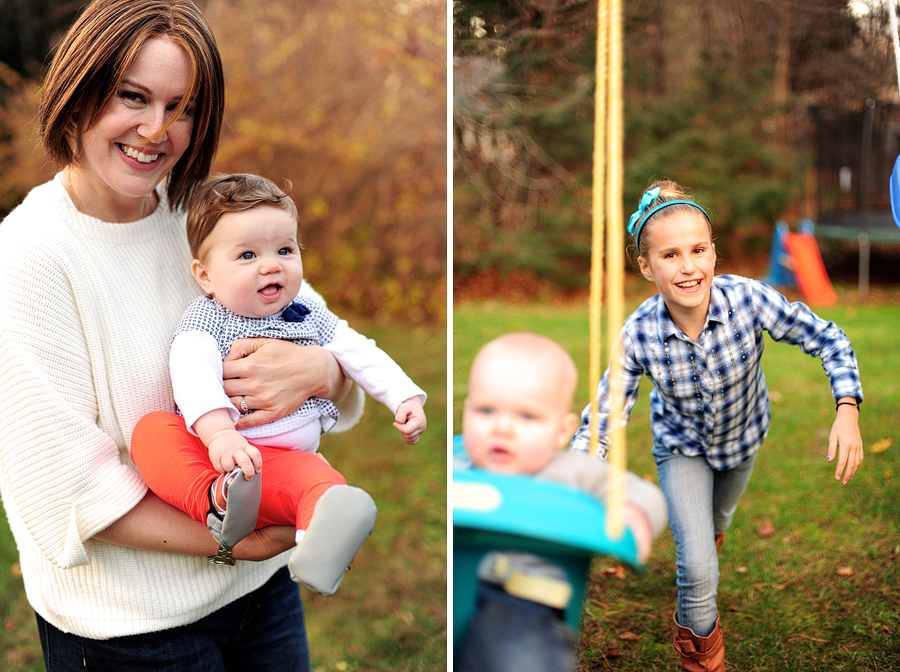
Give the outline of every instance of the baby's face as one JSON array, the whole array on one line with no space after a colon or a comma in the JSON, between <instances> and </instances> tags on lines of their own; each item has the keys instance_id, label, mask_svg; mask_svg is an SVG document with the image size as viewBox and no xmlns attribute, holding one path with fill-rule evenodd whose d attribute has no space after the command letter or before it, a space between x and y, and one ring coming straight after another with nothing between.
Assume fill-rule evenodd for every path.
<instances>
[{"instance_id":1,"label":"baby's face","mask_svg":"<svg viewBox=\"0 0 900 672\"><path fill-rule=\"evenodd\" d=\"M277 314L297 297L303 278L303 269L297 237L297 223L290 213L274 206L261 205L242 212L224 214L202 246L206 249L202 261L194 260L192 270L196 279L206 293L212 295L231 311L246 317L258 318Z\"/></svg>"},{"instance_id":2,"label":"baby's face","mask_svg":"<svg viewBox=\"0 0 900 672\"><path fill-rule=\"evenodd\" d=\"M559 385L553 383L554 377L541 375L541 371L526 361L504 361L502 354L475 365L470 374L468 393L463 412L462 425L464 445L473 465L491 471L512 474L533 474L541 470L556 451L566 446L578 422L577 416L570 411L569 401Z\"/></svg>"}]
</instances>

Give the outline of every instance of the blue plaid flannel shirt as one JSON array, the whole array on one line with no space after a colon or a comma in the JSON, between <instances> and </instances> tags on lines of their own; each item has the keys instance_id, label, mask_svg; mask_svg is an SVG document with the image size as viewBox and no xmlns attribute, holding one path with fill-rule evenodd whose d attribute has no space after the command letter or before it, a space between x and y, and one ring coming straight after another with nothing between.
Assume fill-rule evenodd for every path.
<instances>
[{"instance_id":1,"label":"blue plaid flannel shirt","mask_svg":"<svg viewBox=\"0 0 900 672\"><path fill-rule=\"evenodd\" d=\"M756 453L766 436L771 419L768 392L760 363L764 346L763 329L776 341L798 345L805 353L819 358L829 378L834 399L851 396L863 401L856 356L846 335L836 324L817 317L803 302L792 303L766 283L731 275L714 277L707 320L697 342L691 340L673 323L661 294L646 300L626 321L621 332L622 388L625 392L625 403L621 422L626 425L636 401L641 377L646 375L655 386L650 395L651 427L655 444L687 457L703 455L715 470L732 469ZM601 459L607 459L610 416L607 369L598 386L599 451ZM590 404L582 413L582 424L571 441L571 449L588 451Z\"/></svg>"}]
</instances>

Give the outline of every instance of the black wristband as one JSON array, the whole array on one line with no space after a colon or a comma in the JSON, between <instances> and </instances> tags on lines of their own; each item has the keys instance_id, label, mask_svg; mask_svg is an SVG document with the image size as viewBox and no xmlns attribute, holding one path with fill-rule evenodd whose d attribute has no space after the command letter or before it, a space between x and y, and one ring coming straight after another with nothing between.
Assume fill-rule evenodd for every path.
<instances>
[{"instance_id":1,"label":"black wristband","mask_svg":"<svg viewBox=\"0 0 900 672\"><path fill-rule=\"evenodd\" d=\"M837 408L843 405L849 405L853 406L859 410L859 406L858 402L855 402L843 401L841 402L837 402L836 405L836 410L837 412Z\"/></svg>"}]
</instances>

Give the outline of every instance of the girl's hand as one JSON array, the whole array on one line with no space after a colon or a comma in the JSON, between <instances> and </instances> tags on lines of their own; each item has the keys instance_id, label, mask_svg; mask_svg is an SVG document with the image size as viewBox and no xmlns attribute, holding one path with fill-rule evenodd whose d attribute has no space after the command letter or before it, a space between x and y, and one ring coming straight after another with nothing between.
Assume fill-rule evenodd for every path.
<instances>
[{"instance_id":1,"label":"girl's hand","mask_svg":"<svg viewBox=\"0 0 900 672\"><path fill-rule=\"evenodd\" d=\"M419 438L426 428L427 424L426 418L421 400L419 396L415 396L402 402L395 413L395 421L393 425L402 435L404 443L409 445L413 445L418 442Z\"/></svg>"},{"instance_id":2,"label":"girl's hand","mask_svg":"<svg viewBox=\"0 0 900 672\"><path fill-rule=\"evenodd\" d=\"M225 391L237 409L241 410L241 403L244 399L248 408L257 411L239 418L236 428L256 426L287 416L301 407L310 397L331 398L343 389L344 377L343 372L332 354L320 346L301 346L280 339L254 338L236 340L223 362L223 382Z\"/></svg>"},{"instance_id":3,"label":"girl's hand","mask_svg":"<svg viewBox=\"0 0 900 672\"><path fill-rule=\"evenodd\" d=\"M838 459L835 474L835 480L842 480L842 484L846 485L852 478L863 459L863 446L858 424L859 409L851 405L843 404L837 407L837 414L830 435L827 461L832 461L838 453ZM845 399L855 403L857 399Z\"/></svg>"}]
</instances>

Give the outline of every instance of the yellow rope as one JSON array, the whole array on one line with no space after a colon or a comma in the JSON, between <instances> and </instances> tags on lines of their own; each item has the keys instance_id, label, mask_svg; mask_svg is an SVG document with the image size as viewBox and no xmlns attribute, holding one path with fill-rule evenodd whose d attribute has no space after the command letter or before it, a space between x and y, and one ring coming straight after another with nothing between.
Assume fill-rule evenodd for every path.
<instances>
[{"instance_id":1,"label":"yellow rope","mask_svg":"<svg viewBox=\"0 0 900 672\"><path fill-rule=\"evenodd\" d=\"M590 306L591 339L590 366L591 387L590 452L597 454L596 391L599 383L601 335L600 322L602 295L603 235L605 231L607 253L605 257L607 284L608 351L610 355L609 390L611 404L609 422L610 451L607 460L610 467L607 506L607 535L612 539L620 538L624 528L624 472L626 461L625 431L621 424L623 404L622 376L618 345L618 332L624 320L624 252L622 204L623 164L621 1L617 0L598 0L597 81L595 100L595 131L591 292ZM605 221L600 205L604 199L606 206ZM602 129L605 125L605 143Z\"/></svg>"},{"instance_id":2,"label":"yellow rope","mask_svg":"<svg viewBox=\"0 0 900 672\"><path fill-rule=\"evenodd\" d=\"M605 184L606 112L607 52L607 0L598 0L598 21L595 98L594 141L592 201L592 239L589 324L589 386L591 402L589 452L596 457L598 448L597 405L596 391L599 385L601 365L601 348L602 342L601 313L603 277L603 247L604 225L603 195Z\"/></svg>"}]
</instances>

